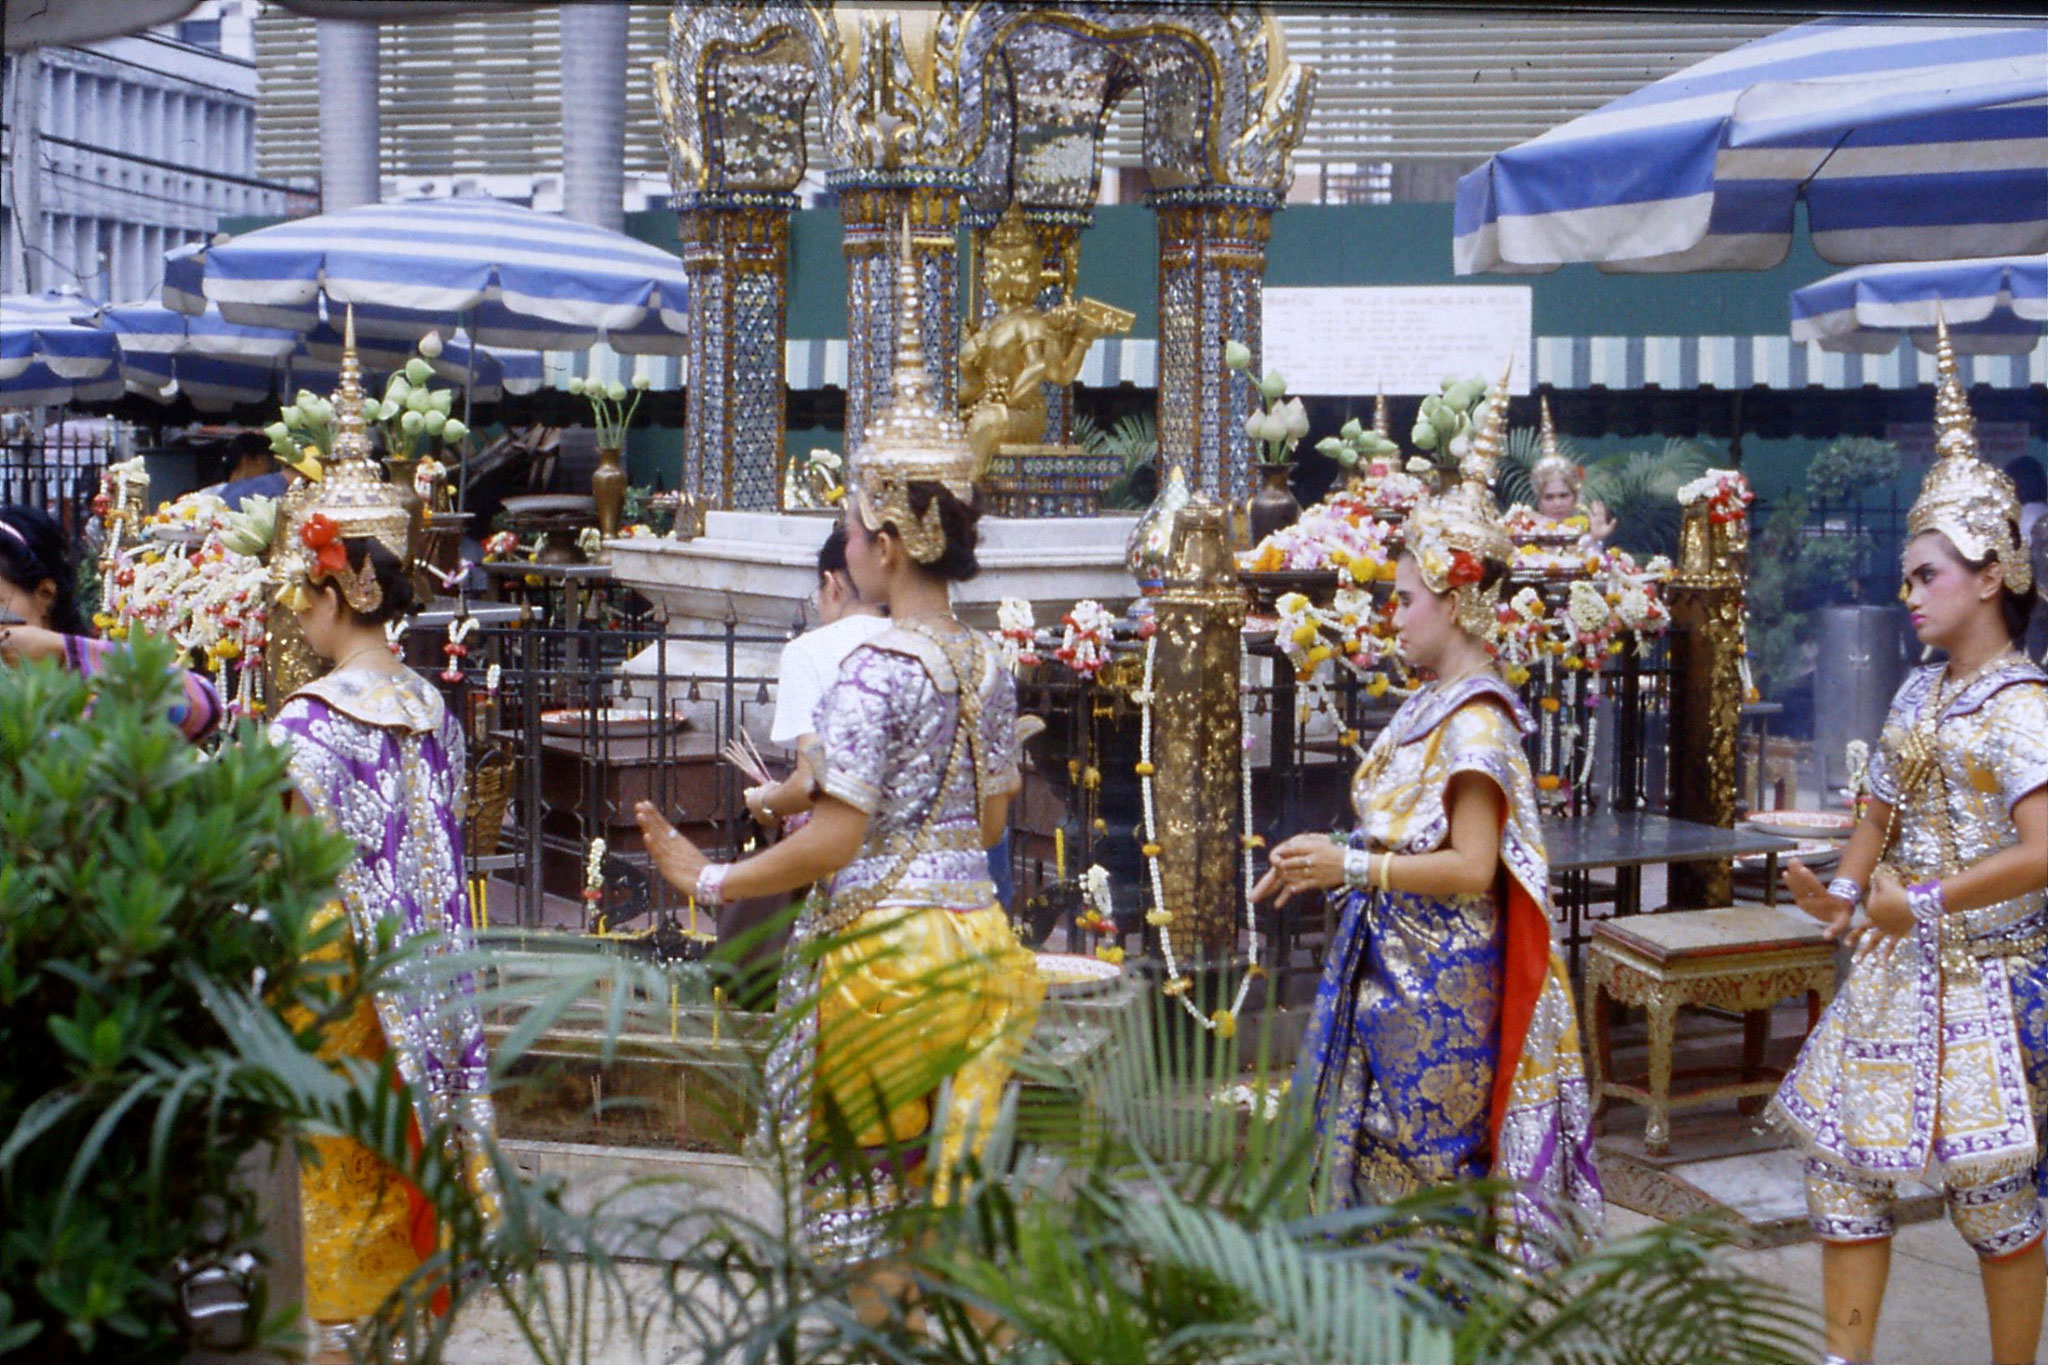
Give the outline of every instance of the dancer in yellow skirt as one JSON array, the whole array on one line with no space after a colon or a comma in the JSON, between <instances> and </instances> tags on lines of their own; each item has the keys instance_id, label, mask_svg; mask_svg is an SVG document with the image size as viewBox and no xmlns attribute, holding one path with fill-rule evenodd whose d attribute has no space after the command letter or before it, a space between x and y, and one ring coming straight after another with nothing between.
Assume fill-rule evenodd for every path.
<instances>
[{"instance_id":1,"label":"dancer in yellow skirt","mask_svg":"<svg viewBox=\"0 0 2048 1365\"><path fill-rule=\"evenodd\" d=\"M887 602L892 626L850 653L820 707L806 757L810 821L773 848L735 864L712 863L646 802L636 810L652 858L670 884L704 902L754 898L822 882L793 931L782 999L816 998L814 1015L795 1022L771 1055L769 1114L785 1153L819 1152L835 1119L867 1154L868 1179L815 1184L803 1198L805 1230L814 1254L848 1263L886 1259L894 1242L890 1213L922 1189L943 1201L949 1176L992 1122L1018 1052L1033 1025L1043 988L1031 955L1019 945L997 900L985 853L1003 832L1009 802L1018 788L1015 690L991 640L951 616L948 586L976 573L971 453L957 419L931 400L919 345L914 279L906 271L894 401L869 428L855 458L846 514L848 569L863 599ZM950 1091L940 1152L926 1153L940 1090Z\"/></svg>"}]
</instances>

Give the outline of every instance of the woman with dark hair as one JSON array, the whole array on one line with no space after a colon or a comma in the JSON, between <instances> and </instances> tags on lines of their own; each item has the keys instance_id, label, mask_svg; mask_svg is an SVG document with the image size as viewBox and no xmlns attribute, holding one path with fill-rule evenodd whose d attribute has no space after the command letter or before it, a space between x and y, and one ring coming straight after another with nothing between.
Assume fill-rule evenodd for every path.
<instances>
[{"instance_id":1,"label":"woman with dark hair","mask_svg":"<svg viewBox=\"0 0 2048 1365\"><path fill-rule=\"evenodd\" d=\"M1501 1250L1539 1264L1554 1235L1597 1235L1604 1205L1592 1157L1588 1096L1568 978L1550 940L1547 861L1523 737L1533 725L1492 662L1499 585L1513 552L1488 486L1500 449L1508 395L1498 386L1464 463L1465 482L1410 514L1397 567L1395 623L1404 659L1435 678L1404 703L1369 750L1351 785L1360 828L1349 840L1319 833L1296 835L1277 846L1253 898L1341 890L1345 904L1301 1047L1294 1090L1310 1108L1321 1145L1318 1189L1338 1208L1386 1203L1448 1182L1490 1176L1510 1184L1495 1206Z\"/></svg>"},{"instance_id":2,"label":"woman with dark hair","mask_svg":"<svg viewBox=\"0 0 2048 1365\"><path fill-rule=\"evenodd\" d=\"M308 646L333 667L281 703L269 734L287 749L296 803L356 844L357 856L339 878L339 899L324 915L343 919L364 950L417 947L438 958L469 950L469 916L461 831L465 754L462 726L436 689L396 658L384 628L412 609L407 508L373 465L358 413L352 337L345 353L333 458L318 489L285 526L276 566L281 607L292 611ZM308 1312L319 1334L316 1360L343 1360L370 1318L439 1249L436 1227L419 1193L347 1138L307 1137L320 1160L301 1165L301 1199ZM319 1055L375 1060L391 1052L422 1126L465 1174L487 1217L495 1213L495 1176L486 1145L493 1130L482 1025L465 977L454 981L418 956L408 956L352 1015L324 1032Z\"/></svg>"},{"instance_id":3,"label":"woman with dark hair","mask_svg":"<svg viewBox=\"0 0 2048 1365\"><path fill-rule=\"evenodd\" d=\"M2019 502L2010 479L1979 460L1973 425L1944 326L1938 336L1937 459L1908 517L1901 592L1920 640L1948 657L1911 675L1896 694L1871 760L1871 802L1827 887L1795 860L1784 879L1801 907L1842 935L1866 900L1869 932L1844 983L1772 1102L1771 1112L1805 1151L1808 1216L1821 1243L1827 1360L1835 1365L1871 1361L1888 1274L1898 1184L1921 1178L1944 1188L1950 1220L1978 1256L1995 1365L2023 1365L2036 1359L2048 1286L2040 1198L2048 1189L2041 1137L2048 1129L2048 674L2013 649L2032 608L2030 563L2018 536Z\"/></svg>"},{"instance_id":4,"label":"woman with dark hair","mask_svg":"<svg viewBox=\"0 0 2048 1365\"><path fill-rule=\"evenodd\" d=\"M636 811L653 861L670 884L702 901L739 900L821 883L793 929L781 995L784 1010L814 1001L771 1052L768 1124L792 1159L820 1153L836 1124L866 1153L864 1178L814 1183L804 1195L806 1233L816 1253L851 1263L888 1258L897 1228L889 1215L919 1188L944 1201L957 1162L986 1136L1044 990L997 900L984 850L997 842L1019 785L1014 686L991 640L951 615L949 587L977 573L972 453L957 417L931 401L918 340L914 280L905 274L894 402L869 426L854 465L845 515L847 568L862 598L887 604L891 627L851 652L820 708L805 759L816 784L809 823L767 851L731 864L712 863L647 803ZM894 1272L878 1265L864 1282L862 1312L879 1311L873 1295L900 1290ZM925 1152L941 1083L951 1087L942 1150Z\"/></svg>"},{"instance_id":5,"label":"woman with dark hair","mask_svg":"<svg viewBox=\"0 0 2048 1365\"><path fill-rule=\"evenodd\" d=\"M77 567L70 543L56 520L41 509L23 505L0 506L0 662L12 663L43 658L60 660L68 668L88 679L97 673L116 644L91 638L75 594ZM219 721L223 712L215 687L200 674L183 669L183 700L173 707L170 717L190 739L203 738Z\"/></svg>"}]
</instances>

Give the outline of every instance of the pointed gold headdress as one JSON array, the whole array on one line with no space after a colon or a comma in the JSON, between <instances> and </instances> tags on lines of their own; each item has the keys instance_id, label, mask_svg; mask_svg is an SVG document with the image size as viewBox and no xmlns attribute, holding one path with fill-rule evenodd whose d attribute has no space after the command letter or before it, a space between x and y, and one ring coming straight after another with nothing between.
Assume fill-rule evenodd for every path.
<instances>
[{"instance_id":1,"label":"pointed gold headdress","mask_svg":"<svg viewBox=\"0 0 2048 1365\"><path fill-rule=\"evenodd\" d=\"M1539 497L1547 483L1562 479L1577 493L1582 488L1584 473L1580 467L1561 453L1546 396L1540 400L1539 456L1531 467L1531 487Z\"/></svg>"},{"instance_id":2,"label":"pointed gold headdress","mask_svg":"<svg viewBox=\"0 0 2048 1365\"><path fill-rule=\"evenodd\" d=\"M1491 486L1502 448L1508 402L1506 370L1486 401L1485 411L1460 462L1460 483L1449 491L1421 503L1408 517L1403 529L1404 545L1413 555L1425 584L1435 593L1458 592L1457 621L1462 628L1482 642L1491 643L1497 631L1496 609L1501 581L1481 587L1487 562L1504 569L1512 560L1514 544L1500 522Z\"/></svg>"},{"instance_id":3,"label":"pointed gold headdress","mask_svg":"<svg viewBox=\"0 0 2048 1365\"><path fill-rule=\"evenodd\" d=\"M2005 585L2017 593L2026 594L2033 584L2027 548L2018 535L2020 504L2011 478L1980 459L1973 416L1957 372L1955 356L1944 319L1937 317L1936 458L1907 517L1908 540L1930 530L1942 533L1964 558L1974 561L1994 559L2003 566Z\"/></svg>"},{"instance_id":4,"label":"pointed gold headdress","mask_svg":"<svg viewBox=\"0 0 2048 1365\"><path fill-rule=\"evenodd\" d=\"M280 583L279 601L298 611L310 603L309 586L324 579L333 581L353 609L370 613L382 604L382 590L369 564L351 565L339 542L354 537L373 538L405 562L409 556L410 515L399 490L387 481L374 456L368 436L351 307L346 318L338 389L333 395L333 437L315 493L300 504L290 523L284 527L274 568Z\"/></svg>"},{"instance_id":5,"label":"pointed gold headdress","mask_svg":"<svg viewBox=\"0 0 2048 1365\"><path fill-rule=\"evenodd\" d=\"M897 283L899 323L891 403L870 421L852 461L850 489L863 525L873 533L892 523L907 553L919 564L931 564L945 552L945 534L937 500L928 503L922 518L912 513L909 488L916 482L939 483L963 503L972 500L975 457L959 417L934 399L925 367L920 289L906 216Z\"/></svg>"}]
</instances>

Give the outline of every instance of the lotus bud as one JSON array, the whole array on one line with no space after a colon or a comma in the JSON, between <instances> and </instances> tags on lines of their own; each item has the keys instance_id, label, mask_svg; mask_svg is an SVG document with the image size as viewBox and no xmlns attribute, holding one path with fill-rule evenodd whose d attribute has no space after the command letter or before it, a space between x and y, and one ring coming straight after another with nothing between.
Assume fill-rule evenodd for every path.
<instances>
[{"instance_id":1,"label":"lotus bud","mask_svg":"<svg viewBox=\"0 0 2048 1365\"><path fill-rule=\"evenodd\" d=\"M275 446L281 443L290 444L290 430L286 423L280 420L265 427L264 432Z\"/></svg>"},{"instance_id":2,"label":"lotus bud","mask_svg":"<svg viewBox=\"0 0 2048 1365\"><path fill-rule=\"evenodd\" d=\"M429 360L437 358L443 353L444 345L437 329L430 331L419 343L418 348L419 354Z\"/></svg>"},{"instance_id":3,"label":"lotus bud","mask_svg":"<svg viewBox=\"0 0 2048 1365\"><path fill-rule=\"evenodd\" d=\"M459 442L469 433L466 425L460 420L451 417L445 421L441 434L444 443L454 443Z\"/></svg>"},{"instance_id":4,"label":"lotus bud","mask_svg":"<svg viewBox=\"0 0 2048 1365\"><path fill-rule=\"evenodd\" d=\"M1461 459L1469 452L1471 441L1469 435L1461 433L1451 439L1448 448L1448 452L1451 456Z\"/></svg>"},{"instance_id":5,"label":"lotus bud","mask_svg":"<svg viewBox=\"0 0 2048 1365\"><path fill-rule=\"evenodd\" d=\"M567 382L568 391L574 396L584 396L586 385L585 379L579 376L571 376Z\"/></svg>"},{"instance_id":6,"label":"lotus bud","mask_svg":"<svg viewBox=\"0 0 2048 1365\"><path fill-rule=\"evenodd\" d=\"M1447 438L1455 434L1458 429L1460 415L1446 405L1441 405L1429 418L1429 423L1438 437Z\"/></svg>"},{"instance_id":7,"label":"lotus bud","mask_svg":"<svg viewBox=\"0 0 2048 1365\"><path fill-rule=\"evenodd\" d=\"M423 414L431 405L431 395L428 390L416 387L409 392L404 401L403 405L406 410Z\"/></svg>"},{"instance_id":8,"label":"lotus bud","mask_svg":"<svg viewBox=\"0 0 2048 1365\"><path fill-rule=\"evenodd\" d=\"M423 358L416 356L406 362L404 369L407 377L415 386L425 384L433 373L431 365Z\"/></svg>"},{"instance_id":9,"label":"lotus bud","mask_svg":"<svg viewBox=\"0 0 2048 1365\"><path fill-rule=\"evenodd\" d=\"M318 400L318 396L308 389L302 388L294 395L294 406L304 410L309 410Z\"/></svg>"},{"instance_id":10,"label":"lotus bud","mask_svg":"<svg viewBox=\"0 0 2048 1365\"><path fill-rule=\"evenodd\" d=\"M644 392L651 387L651 378L646 375L636 373L632 380L632 386L635 390Z\"/></svg>"},{"instance_id":11,"label":"lotus bud","mask_svg":"<svg viewBox=\"0 0 2048 1365\"><path fill-rule=\"evenodd\" d=\"M413 386L402 371L392 373L387 385L384 397L402 403Z\"/></svg>"},{"instance_id":12,"label":"lotus bud","mask_svg":"<svg viewBox=\"0 0 2048 1365\"><path fill-rule=\"evenodd\" d=\"M1243 371L1248 369L1252 363L1252 354L1247 346L1236 340L1226 341L1223 353L1224 362L1227 369L1234 371Z\"/></svg>"},{"instance_id":13,"label":"lotus bud","mask_svg":"<svg viewBox=\"0 0 2048 1365\"><path fill-rule=\"evenodd\" d=\"M1418 420L1411 433L1411 443L1421 450L1435 450L1439 439L1437 431L1433 424L1426 420Z\"/></svg>"},{"instance_id":14,"label":"lotus bud","mask_svg":"<svg viewBox=\"0 0 2048 1365\"><path fill-rule=\"evenodd\" d=\"M1286 394L1286 382L1283 375L1276 371L1270 371L1259 381L1258 388L1263 398L1269 403L1277 403Z\"/></svg>"},{"instance_id":15,"label":"lotus bud","mask_svg":"<svg viewBox=\"0 0 2048 1365\"><path fill-rule=\"evenodd\" d=\"M401 403L388 398L379 405L376 415L376 420L382 422L388 422L395 418L403 409Z\"/></svg>"},{"instance_id":16,"label":"lotus bud","mask_svg":"<svg viewBox=\"0 0 2048 1365\"><path fill-rule=\"evenodd\" d=\"M429 411L437 412L444 416L451 414L454 395L454 390L444 389L429 392Z\"/></svg>"},{"instance_id":17,"label":"lotus bud","mask_svg":"<svg viewBox=\"0 0 2048 1365\"><path fill-rule=\"evenodd\" d=\"M1336 436L1322 438L1313 448L1320 454L1330 459L1342 462L1344 454L1350 453L1349 448L1342 439Z\"/></svg>"},{"instance_id":18,"label":"lotus bud","mask_svg":"<svg viewBox=\"0 0 2048 1365\"><path fill-rule=\"evenodd\" d=\"M408 436L416 436L423 430L425 421L424 415L417 411L408 410L400 417L400 430Z\"/></svg>"},{"instance_id":19,"label":"lotus bud","mask_svg":"<svg viewBox=\"0 0 2048 1365\"><path fill-rule=\"evenodd\" d=\"M1358 419L1352 418L1346 421L1340 429L1339 435L1344 442L1351 443L1359 441L1364 434L1366 430Z\"/></svg>"},{"instance_id":20,"label":"lotus bud","mask_svg":"<svg viewBox=\"0 0 2048 1365\"><path fill-rule=\"evenodd\" d=\"M1341 467L1348 469L1355 468L1359 462L1360 457L1358 452L1349 446L1340 446L1340 450L1336 458Z\"/></svg>"},{"instance_id":21,"label":"lotus bud","mask_svg":"<svg viewBox=\"0 0 2048 1365\"><path fill-rule=\"evenodd\" d=\"M1275 410L1275 414L1285 419L1286 439L1291 442L1297 442L1306 436L1309 430L1310 423L1302 400L1298 397L1289 399Z\"/></svg>"},{"instance_id":22,"label":"lotus bud","mask_svg":"<svg viewBox=\"0 0 2048 1365\"><path fill-rule=\"evenodd\" d=\"M615 380L608 383L605 387L605 397L612 402L621 402L626 396L627 390L623 383Z\"/></svg>"},{"instance_id":23,"label":"lotus bud","mask_svg":"<svg viewBox=\"0 0 2048 1365\"><path fill-rule=\"evenodd\" d=\"M423 425L427 435L437 437L441 435L449 418L443 413L437 410L431 410L423 416Z\"/></svg>"},{"instance_id":24,"label":"lotus bud","mask_svg":"<svg viewBox=\"0 0 2048 1365\"><path fill-rule=\"evenodd\" d=\"M334 416L334 408L332 402L326 399L319 399L313 414L314 419L321 424L331 424Z\"/></svg>"}]
</instances>

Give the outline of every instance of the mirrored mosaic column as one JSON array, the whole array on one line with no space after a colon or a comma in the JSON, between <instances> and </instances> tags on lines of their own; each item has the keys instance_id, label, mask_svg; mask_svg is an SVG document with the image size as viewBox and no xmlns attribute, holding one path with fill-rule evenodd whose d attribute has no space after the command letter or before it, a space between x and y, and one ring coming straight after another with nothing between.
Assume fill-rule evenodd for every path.
<instances>
[{"instance_id":1,"label":"mirrored mosaic column","mask_svg":"<svg viewBox=\"0 0 2048 1365\"><path fill-rule=\"evenodd\" d=\"M848 384L846 426L850 451L858 444L879 398L889 392L896 325L896 269L907 210L921 290L925 358L935 400L946 405L957 404L959 338L957 237L967 176L962 172L923 168L879 170L865 169L833 173L827 181L838 197L848 274L847 361Z\"/></svg>"},{"instance_id":2,"label":"mirrored mosaic column","mask_svg":"<svg viewBox=\"0 0 2048 1365\"><path fill-rule=\"evenodd\" d=\"M1257 358L1262 350L1262 294L1271 219L1280 197L1271 191L1228 186L1205 185L1154 191L1146 201L1156 212L1159 243L1158 393L1157 410L1162 460L1182 463L1192 488L1211 493L1240 513L1254 485L1253 446L1242 425L1257 403L1251 386L1225 368L1222 355L1226 340L1242 341Z\"/></svg>"},{"instance_id":3,"label":"mirrored mosaic column","mask_svg":"<svg viewBox=\"0 0 2048 1365\"><path fill-rule=\"evenodd\" d=\"M691 315L682 486L707 509L778 510L782 507L786 413L785 386L786 288L789 224L796 196L778 192L725 192L674 196L684 265L689 278Z\"/></svg>"}]
</instances>

